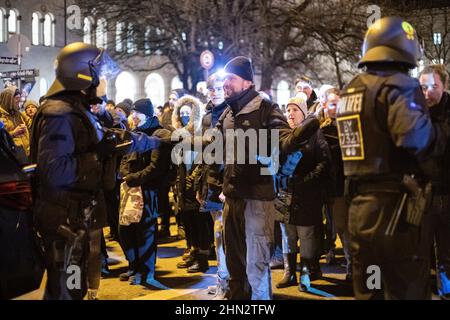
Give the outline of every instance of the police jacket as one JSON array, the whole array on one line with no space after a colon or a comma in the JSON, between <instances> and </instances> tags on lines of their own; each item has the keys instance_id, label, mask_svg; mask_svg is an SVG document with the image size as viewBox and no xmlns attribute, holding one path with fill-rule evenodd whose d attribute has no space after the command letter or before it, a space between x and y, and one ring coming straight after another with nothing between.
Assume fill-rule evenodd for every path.
<instances>
[{"instance_id":1,"label":"police jacket","mask_svg":"<svg viewBox=\"0 0 450 320\"><path fill-rule=\"evenodd\" d=\"M337 120L345 175L355 179L398 179L406 173L423 176L424 172L419 162L442 151L441 129L432 125L421 89L418 81L401 72L370 70L355 77L343 91L338 105Z\"/></svg>"},{"instance_id":2,"label":"police jacket","mask_svg":"<svg viewBox=\"0 0 450 320\"><path fill-rule=\"evenodd\" d=\"M116 180L106 168L115 168L110 156L101 155L99 150L106 131L90 111L90 106L84 95L78 92L63 92L44 100L34 119L32 130L31 145L31 151L32 161L37 164L35 189L36 199L34 208L36 228L43 233L54 234L60 224L79 219L85 207L94 200L98 203L94 210L105 210L105 204L102 190L111 188L106 183ZM127 152L135 150L146 150L156 147L158 139L140 135L132 135L124 131L117 131L117 139L124 142L129 139L133 141L132 146L128 148ZM91 215L103 217L107 216L103 213Z\"/></svg>"},{"instance_id":3,"label":"police jacket","mask_svg":"<svg viewBox=\"0 0 450 320\"><path fill-rule=\"evenodd\" d=\"M237 96L227 100L228 107L217 124L217 128L223 132L225 148L230 143L238 146L238 139L243 139L238 134L239 129L248 134L256 133L256 141L246 141L244 150L236 150L233 155L225 153L224 157L234 160L225 162L223 189L224 195L231 198L250 199L268 201L275 199L274 176L263 174L261 170L267 169L267 163L257 159L272 154L271 147L287 154L297 150L301 139L293 134L293 130L289 126L285 117L280 110L277 105L265 100L251 87ZM274 146L271 142L271 130L278 130L279 144L277 139ZM237 161L238 155L246 157L243 164ZM235 136L227 136L226 132L230 129L234 130ZM266 145L266 150L256 150L256 146ZM267 135L260 134L259 129L268 129ZM234 141L229 141L230 137Z\"/></svg>"}]
</instances>

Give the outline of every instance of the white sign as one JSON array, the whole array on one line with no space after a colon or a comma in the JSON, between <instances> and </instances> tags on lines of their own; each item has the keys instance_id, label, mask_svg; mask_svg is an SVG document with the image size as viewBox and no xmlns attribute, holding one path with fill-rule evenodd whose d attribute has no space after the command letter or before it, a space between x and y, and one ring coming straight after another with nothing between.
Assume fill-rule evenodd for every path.
<instances>
[{"instance_id":1,"label":"white sign","mask_svg":"<svg viewBox=\"0 0 450 320\"><path fill-rule=\"evenodd\" d=\"M200 56L200 62L202 67L207 70L211 69L214 64L214 55L211 51L207 50L206 50L202 52Z\"/></svg>"}]
</instances>

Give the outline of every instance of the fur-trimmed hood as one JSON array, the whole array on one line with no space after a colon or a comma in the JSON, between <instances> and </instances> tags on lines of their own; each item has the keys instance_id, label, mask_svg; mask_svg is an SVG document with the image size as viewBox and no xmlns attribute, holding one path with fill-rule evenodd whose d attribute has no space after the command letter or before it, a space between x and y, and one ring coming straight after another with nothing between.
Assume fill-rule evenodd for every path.
<instances>
[{"instance_id":1,"label":"fur-trimmed hood","mask_svg":"<svg viewBox=\"0 0 450 320\"><path fill-rule=\"evenodd\" d=\"M201 130L203 110L203 105L201 101L195 97L190 95L186 95L182 97L175 103L174 108L172 115L172 125L175 129L179 129L183 128L179 113L182 106L187 105L191 106L192 111L190 117L189 122L185 128L190 132Z\"/></svg>"}]
</instances>

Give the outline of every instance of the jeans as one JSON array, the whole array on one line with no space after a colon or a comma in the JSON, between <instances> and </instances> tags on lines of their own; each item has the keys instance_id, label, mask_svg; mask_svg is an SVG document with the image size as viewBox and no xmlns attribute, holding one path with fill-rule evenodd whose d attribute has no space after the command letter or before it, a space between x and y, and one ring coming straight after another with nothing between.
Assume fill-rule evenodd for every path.
<instances>
[{"instance_id":1,"label":"jeans","mask_svg":"<svg viewBox=\"0 0 450 320\"><path fill-rule=\"evenodd\" d=\"M217 262L217 269L218 267L217 273L220 280L229 280L229 273L226 264L226 258L224 250L223 239L223 218L222 211L212 211L210 213L214 223L214 242L216 250Z\"/></svg>"}]
</instances>

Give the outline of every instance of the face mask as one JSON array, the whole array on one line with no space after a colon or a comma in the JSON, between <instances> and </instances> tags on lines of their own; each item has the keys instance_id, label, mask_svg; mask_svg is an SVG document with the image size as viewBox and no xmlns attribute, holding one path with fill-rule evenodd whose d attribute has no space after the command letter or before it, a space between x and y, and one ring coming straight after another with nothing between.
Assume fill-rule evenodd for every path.
<instances>
[{"instance_id":1,"label":"face mask","mask_svg":"<svg viewBox=\"0 0 450 320\"><path fill-rule=\"evenodd\" d=\"M136 118L138 119L138 123L136 123L136 127L140 127L144 125L146 121L146 116L144 114L140 113L136 113Z\"/></svg>"},{"instance_id":2,"label":"face mask","mask_svg":"<svg viewBox=\"0 0 450 320\"><path fill-rule=\"evenodd\" d=\"M180 119L181 117L181 121L184 127L185 126L188 124L190 117L188 116L181 116Z\"/></svg>"}]
</instances>

